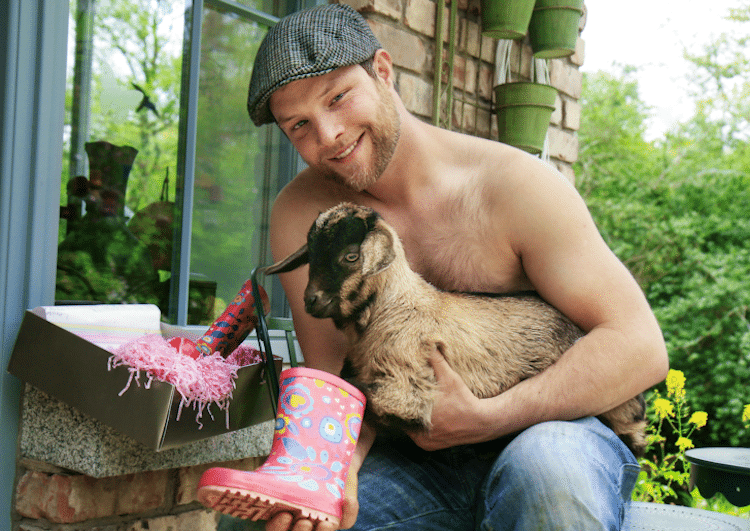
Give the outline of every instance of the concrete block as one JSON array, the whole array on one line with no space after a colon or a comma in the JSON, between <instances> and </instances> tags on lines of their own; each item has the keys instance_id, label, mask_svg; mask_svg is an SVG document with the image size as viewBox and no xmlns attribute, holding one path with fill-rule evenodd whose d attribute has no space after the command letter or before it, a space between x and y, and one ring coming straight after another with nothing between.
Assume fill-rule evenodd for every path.
<instances>
[{"instance_id":1,"label":"concrete block","mask_svg":"<svg viewBox=\"0 0 750 531\"><path fill-rule=\"evenodd\" d=\"M563 102L558 92L555 99L555 109L551 116L550 123L559 127L562 123L563 119Z\"/></svg>"},{"instance_id":2,"label":"concrete block","mask_svg":"<svg viewBox=\"0 0 750 531\"><path fill-rule=\"evenodd\" d=\"M406 72L401 72L398 79L400 96L406 108L412 113L420 116L429 117L432 115L432 110L433 88L432 83L420 77Z\"/></svg>"},{"instance_id":3,"label":"concrete block","mask_svg":"<svg viewBox=\"0 0 750 531\"><path fill-rule=\"evenodd\" d=\"M377 13L379 14L397 21L401 19L401 15L403 8L402 2L399 0L346 0L341 2L349 5L362 13Z\"/></svg>"},{"instance_id":4,"label":"concrete block","mask_svg":"<svg viewBox=\"0 0 750 531\"><path fill-rule=\"evenodd\" d=\"M576 131L580 129L581 115L581 104L576 100L566 98L563 103L564 105L564 109L562 125L564 128Z\"/></svg>"},{"instance_id":5,"label":"concrete block","mask_svg":"<svg viewBox=\"0 0 750 531\"><path fill-rule=\"evenodd\" d=\"M572 163L577 160L578 150L578 137L573 133L564 131L552 126L549 130L549 153L551 158L555 158L568 163Z\"/></svg>"}]
</instances>

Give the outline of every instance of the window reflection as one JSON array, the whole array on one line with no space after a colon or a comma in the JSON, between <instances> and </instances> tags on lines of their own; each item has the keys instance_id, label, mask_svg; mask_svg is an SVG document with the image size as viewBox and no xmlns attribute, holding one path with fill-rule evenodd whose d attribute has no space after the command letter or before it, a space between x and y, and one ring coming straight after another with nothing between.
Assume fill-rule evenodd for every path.
<instances>
[{"instance_id":1,"label":"window reflection","mask_svg":"<svg viewBox=\"0 0 750 531\"><path fill-rule=\"evenodd\" d=\"M231 13L205 9L202 28L193 215L191 247L191 291L197 296L199 289L206 293L215 290L214 312L220 313L234 297L259 261L271 260L264 245L268 236L264 229L270 204L278 187L278 170L270 170L279 138L273 128L255 129L246 112L247 89L256 50L268 28Z\"/></svg>"},{"instance_id":2,"label":"window reflection","mask_svg":"<svg viewBox=\"0 0 750 531\"><path fill-rule=\"evenodd\" d=\"M208 324L225 309L256 264L269 262L267 227L269 206L290 171L279 172L280 133L274 128L255 129L246 112L247 87L255 53L267 27L242 16L242 9L218 10L223 3L206 0L202 18L196 139L195 175L178 175L179 161L181 94L188 80L182 71L184 22L193 2L170 2L163 0L71 0L71 10L63 174L62 179L56 298L58 302L158 303L164 316L170 315L170 290L181 260L190 260L187 324ZM176 192L183 185L194 190L192 216L180 216ZM190 231L191 250L178 249L173 258L174 241L179 241L183 231ZM269 2L239 2L259 10L269 7Z\"/></svg>"},{"instance_id":3,"label":"window reflection","mask_svg":"<svg viewBox=\"0 0 750 531\"><path fill-rule=\"evenodd\" d=\"M56 300L113 303L149 302L163 305L169 300L170 254L177 154L184 4L149 0L97 1L78 0L71 5L72 26L69 57L65 158L61 195L62 201L56 291Z\"/></svg>"}]
</instances>

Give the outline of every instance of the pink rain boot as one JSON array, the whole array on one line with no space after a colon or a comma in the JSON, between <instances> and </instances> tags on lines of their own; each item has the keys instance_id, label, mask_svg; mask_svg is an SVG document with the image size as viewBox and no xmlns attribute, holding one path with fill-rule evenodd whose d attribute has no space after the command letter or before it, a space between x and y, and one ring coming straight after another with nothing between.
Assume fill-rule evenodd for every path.
<instances>
[{"instance_id":1,"label":"pink rain boot","mask_svg":"<svg viewBox=\"0 0 750 531\"><path fill-rule=\"evenodd\" d=\"M307 368L292 368L282 371L279 404L272 447L270 455L263 465L254 471L248 472L224 468L211 468L202 475L198 488L198 499L204 505L231 516L254 520L268 520L280 512L291 512L295 519L306 518L317 521L333 521L337 526L341 519L345 482L360 430L365 403L365 396L352 385L329 373Z\"/></svg>"}]
</instances>

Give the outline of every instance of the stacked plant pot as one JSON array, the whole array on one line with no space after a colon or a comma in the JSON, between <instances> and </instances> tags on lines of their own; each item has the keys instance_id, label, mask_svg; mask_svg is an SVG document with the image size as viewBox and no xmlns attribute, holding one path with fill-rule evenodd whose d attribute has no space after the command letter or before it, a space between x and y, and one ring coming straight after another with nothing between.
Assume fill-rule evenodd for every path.
<instances>
[{"instance_id":1,"label":"stacked plant pot","mask_svg":"<svg viewBox=\"0 0 750 531\"><path fill-rule=\"evenodd\" d=\"M583 0L481 0L483 35L498 39L521 40L528 34L535 58L545 59L564 57L574 54L580 18L583 12ZM542 153L552 113L555 109L556 89L532 75L531 82L521 81L510 82L509 67L507 81L494 87L495 101L494 109L497 117L498 140L533 154Z\"/></svg>"}]
</instances>

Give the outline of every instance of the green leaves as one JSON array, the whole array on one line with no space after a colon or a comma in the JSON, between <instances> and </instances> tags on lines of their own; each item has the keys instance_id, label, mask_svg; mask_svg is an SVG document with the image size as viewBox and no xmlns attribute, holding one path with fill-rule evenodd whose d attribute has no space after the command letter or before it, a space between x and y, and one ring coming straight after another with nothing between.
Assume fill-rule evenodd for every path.
<instances>
[{"instance_id":1,"label":"green leaves","mask_svg":"<svg viewBox=\"0 0 750 531\"><path fill-rule=\"evenodd\" d=\"M727 123L737 123L720 114L699 111L693 119L662 139L648 142L642 137L649 110L639 99L632 70L625 70L620 78L601 73L585 76L582 125L579 134L581 149L576 170L581 191L606 241L639 281L661 325L669 351L672 368L683 370L691 384L687 389L687 400L692 409L707 411L712 421L695 436L695 445L750 445L750 431L740 421L744 404L750 403L750 313L750 159L748 140L726 139Z\"/></svg>"}]
</instances>

